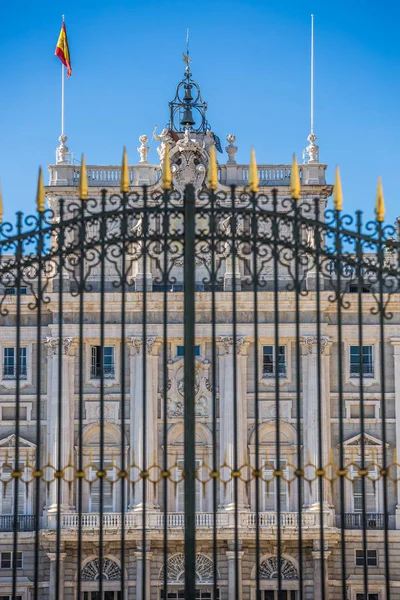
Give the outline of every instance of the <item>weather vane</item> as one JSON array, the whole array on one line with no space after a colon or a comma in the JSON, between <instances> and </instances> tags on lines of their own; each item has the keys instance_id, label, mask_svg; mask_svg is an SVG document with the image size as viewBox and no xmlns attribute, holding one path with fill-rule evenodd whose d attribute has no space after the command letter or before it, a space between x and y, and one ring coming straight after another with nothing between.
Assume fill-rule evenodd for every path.
<instances>
[{"instance_id":1,"label":"weather vane","mask_svg":"<svg viewBox=\"0 0 400 600\"><path fill-rule=\"evenodd\" d=\"M189 29L187 29L186 40L186 53L183 53L183 61L186 65L186 71L189 71L189 63L192 62L189 56Z\"/></svg>"}]
</instances>

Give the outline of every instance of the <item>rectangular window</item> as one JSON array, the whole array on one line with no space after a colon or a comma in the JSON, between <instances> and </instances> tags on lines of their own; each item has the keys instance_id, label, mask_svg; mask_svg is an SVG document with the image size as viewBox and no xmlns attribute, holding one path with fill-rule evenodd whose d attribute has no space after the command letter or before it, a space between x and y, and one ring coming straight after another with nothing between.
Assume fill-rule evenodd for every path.
<instances>
[{"instance_id":1,"label":"rectangular window","mask_svg":"<svg viewBox=\"0 0 400 600\"><path fill-rule=\"evenodd\" d=\"M100 467L100 460L92 460L92 465L89 470L89 476L91 483L89 490L89 512L94 513L100 513L100 480L97 474ZM106 513L114 512L113 491L114 486L103 477L103 488L102 492L103 502L103 511ZM111 473L108 469L106 478L111 479Z\"/></svg>"},{"instance_id":2,"label":"rectangular window","mask_svg":"<svg viewBox=\"0 0 400 600\"><path fill-rule=\"evenodd\" d=\"M115 376L114 347L103 347L103 352L101 352L101 346L93 346L91 356L91 379L97 379L102 377L107 378L114 378Z\"/></svg>"},{"instance_id":3,"label":"rectangular window","mask_svg":"<svg viewBox=\"0 0 400 600\"><path fill-rule=\"evenodd\" d=\"M10 569L13 567L12 563L12 559L13 553L11 552L1 552L0 563L1 570L2 569ZM17 552L16 555L16 567L19 569L23 568L22 567L22 552Z\"/></svg>"},{"instance_id":4,"label":"rectangular window","mask_svg":"<svg viewBox=\"0 0 400 600\"><path fill-rule=\"evenodd\" d=\"M184 347L183 345L179 345L178 347L177 345L177 356L180 357L184 356ZM195 348L195 356L200 356L200 345L196 345Z\"/></svg>"},{"instance_id":5,"label":"rectangular window","mask_svg":"<svg viewBox=\"0 0 400 600\"><path fill-rule=\"evenodd\" d=\"M12 347L5 347L3 355L3 379L15 379L17 376L16 351L16 348ZM27 347L19 348L20 361L19 359L19 379L27 379Z\"/></svg>"},{"instance_id":6,"label":"rectangular window","mask_svg":"<svg viewBox=\"0 0 400 600\"><path fill-rule=\"evenodd\" d=\"M0 598L0 600L12 600L13 597L10 595L1 595ZM19 595L14 597L15 599L16 600L22 600L22 596Z\"/></svg>"},{"instance_id":7,"label":"rectangular window","mask_svg":"<svg viewBox=\"0 0 400 600\"><path fill-rule=\"evenodd\" d=\"M5 290L5 295L17 295L17 287L6 287ZM27 293L27 288L21 286L19 290L19 295L26 295Z\"/></svg>"},{"instance_id":8,"label":"rectangular window","mask_svg":"<svg viewBox=\"0 0 400 600\"><path fill-rule=\"evenodd\" d=\"M377 567L378 565L378 560L377 551L375 550L367 550L367 566L372 567ZM356 550L356 566L359 567L363 567L364 565L364 555L363 550Z\"/></svg>"},{"instance_id":9,"label":"rectangular window","mask_svg":"<svg viewBox=\"0 0 400 600\"><path fill-rule=\"evenodd\" d=\"M184 500L185 496L184 491L184 479L177 484L176 489L176 512L184 512ZM198 479L196 477L196 487L195 491L196 507L196 512L201 512L204 510L203 505L205 499L204 496L202 486ZM184 469L184 459L178 459L177 463L182 470L177 476L178 481L182 479L182 473ZM201 461L197 459L195 462L195 469L200 469Z\"/></svg>"},{"instance_id":10,"label":"rectangular window","mask_svg":"<svg viewBox=\"0 0 400 600\"><path fill-rule=\"evenodd\" d=\"M364 477L365 501L365 507L366 513L373 514L377 512L377 482L370 479L377 480L376 466L368 469L368 477ZM353 474L353 481L352 485L353 493L353 505L354 513L362 513L362 501L363 493L362 478L358 476L358 469L354 469ZM359 466L360 468L360 461L356 461Z\"/></svg>"},{"instance_id":11,"label":"rectangular window","mask_svg":"<svg viewBox=\"0 0 400 600\"><path fill-rule=\"evenodd\" d=\"M286 377L286 346L278 346L278 358L276 362L275 357L275 347L271 345L268 346L263 346L263 377L274 377L276 373L276 368L277 368L279 377Z\"/></svg>"},{"instance_id":12,"label":"rectangular window","mask_svg":"<svg viewBox=\"0 0 400 600\"><path fill-rule=\"evenodd\" d=\"M2 466L0 470L1 480L7 483L0 495L1 515L13 515L14 511L14 481L12 481L12 465L8 466ZM18 514L21 515L28 514L26 513L28 498L27 500L25 485L20 482L18 488ZM24 470L24 466L21 465L21 470Z\"/></svg>"},{"instance_id":13,"label":"rectangular window","mask_svg":"<svg viewBox=\"0 0 400 600\"><path fill-rule=\"evenodd\" d=\"M369 345L367 346L362 346L362 351L360 356L360 346L350 346L350 377L359 377L362 371L363 377L374 377L373 352L373 347Z\"/></svg>"},{"instance_id":14,"label":"rectangular window","mask_svg":"<svg viewBox=\"0 0 400 600\"><path fill-rule=\"evenodd\" d=\"M264 466L264 477L265 481L264 486L263 503L263 510L267 512L270 511L276 511L278 504L278 489L277 478L274 474L274 471L272 467L276 468L276 460L268 460L268 464ZM280 510L285 513L288 509L288 485L286 481L285 482L281 476L279 488L280 504ZM284 472L285 476L287 475L285 472L287 464L285 460L280 460L280 470Z\"/></svg>"},{"instance_id":15,"label":"rectangular window","mask_svg":"<svg viewBox=\"0 0 400 600\"><path fill-rule=\"evenodd\" d=\"M376 416L375 405L368 404L364 404L364 418L368 419L372 419L376 418ZM361 408L359 403L355 404L350 406L350 418L361 418Z\"/></svg>"},{"instance_id":16,"label":"rectangular window","mask_svg":"<svg viewBox=\"0 0 400 600\"><path fill-rule=\"evenodd\" d=\"M368 593L367 596L368 600L379 600L379 593ZM356 596L356 600L365 600L365 595L362 593L357 593Z\"/></svg>"}]
</instances>

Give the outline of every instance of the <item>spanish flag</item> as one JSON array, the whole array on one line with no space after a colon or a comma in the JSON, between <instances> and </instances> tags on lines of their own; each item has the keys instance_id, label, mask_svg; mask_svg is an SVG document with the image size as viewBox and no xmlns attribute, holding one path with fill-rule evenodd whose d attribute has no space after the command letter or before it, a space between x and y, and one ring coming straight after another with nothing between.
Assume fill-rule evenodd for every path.
<instances>
[{"instance_id":1,"label":"spanish flag","mask_svg":"<svg viewBox=\"0 0 400 600\"><path fill-rule=\"evenodd\" d=\"M70 59L70 54L69 49L66 29L64 20L63 22L61 30L55 51L55 54L67 68L67 78L72 74L72 69Z\"/></svg>"}]
</instances>

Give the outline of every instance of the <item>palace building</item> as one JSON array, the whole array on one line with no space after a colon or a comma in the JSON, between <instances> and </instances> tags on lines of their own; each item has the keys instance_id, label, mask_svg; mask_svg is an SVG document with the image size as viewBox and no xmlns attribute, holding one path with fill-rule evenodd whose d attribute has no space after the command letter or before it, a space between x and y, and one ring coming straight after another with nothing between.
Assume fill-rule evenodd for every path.
<instances>
[{"instance_id":1,"label":"palace building","mask_svg":"<svg viewBox=\"0 0 400 600\"><path fill-rule=\"evenodd\" d=\"M368 600L386 600L385 530L388 536L391 598L400 598L400 576L395 567L400 536L399 490L395 476L384 483L379 471L384 458L391 465L400 453L400 433L397 415L400 408L400 339L398 297L394 315L385 322L382 344L379 315L373 311L379 282L364 280L362 294L362 337L360 345L359 281L343 270L344 297L339 341L336 300L327 280L336 281L339 273L334 263L320 273L301 259L302 292L297 318L290 267L260 257L256 338L253 287L249 281L251 252L243 248L233 256L223 242L214 250L221 255L213 295L210 290L208 250L196 249L195 403L196 427L196 599L214 598L213 577L217 573L217 599L278 600L278 579L282 590L279 600L300 600L300 579L305 600L321 598L321 584L328 600L342 600L342 564L345 559L347 600L365 600L365 564L368 568ZM66 252L64 270L52 275L60 255L43 271L41 284L34 266L18 280L3 274L0 319L0 460L4 490L0 497L0 599L12 598L14 573L17 599L34 598L35 552L39 552L39 598L75 600L79 587L82 600L99 600L99 580L102 576L102 600L121 599L121 578L128 600L184 599L184 544L185 492L182 472L184 465L184 258L177 241L175 259L166 278L162 253L155 242L146 255L134 249L114 255L108 249L103 262L96 250L105 235L112 235L112 219L103 231L95 218L86 228L87 240L93 239L93 255L87 249L83 301L78 291L82 275L67 252L78 240L81 165L73 164L63 136L45 190L52 224L78 219L57 238L48 238L47 251L61 243ZM130 195L162 199L162 167L170 160L173 190L178 199L192 183L198 202L207 191L211 147L218 151L217 195L229 199L234 188L239 206L251 180L251 165L236 163L236 136L229 133L225 149L207 121L207 107L188 68L169 107L171 117L165 128L152 134L158 143L159 164L148 163L148 136L140 135L137 162L128 166ZM313 133L300 168L301 200L323 222L331 190ZM96 212L93 197L112 215L123 175L118 165L87 165L88 211ZM277 211L283 211L290 194L291 164L258 165L259 191L267 196L276 190ZM319 486L317 465L334 472L341 455L347 466L342 499L337 479ZM121 512L121 481L115 478L122 465L139 465L145 460L150 476L141 479L138 466L131 469L125 489L125 506ZM14 482L7 483L16 460L24 463L18 485L18 518L15 526ZM32 305L39 284L45 289L41 309L40 349L38 353L37 305ZM221 470L215 507L209 469L215 458ZM43 474L38 501L33 477L23 477L39 464ZM257 502L255 481L244 474L257 463L262 473ZM301 228L301 242L315 248L314 229ZM125 255L126 289L114 284ZM155 211L150 224L162 243L163 226ZM146 226L139 216L128 225L142 237ZM302 482L294 475L300 456L306 472ZM251 231L251 225L243 218L236 233ZM171 473L165 486L161 474L164 462ZM368 463L366 478L358 477L360 464ZM3 265L17 254L2 250ZM242 477L232 477L233 464L240 466ZM229 216L220 231L232 232ZM165 534L167 538L167 576L164 569ZM121 324L122 293L124 297L124 336ZM80 480L73 474L83 467L86 476ZM383 440L381 418L385 417L386 435ZM63 477L53 476L61 463ZM78 589L78 544L81 558ZM121 532L125 557L121 564ZM216 540L212 529L216 510ZM385 414L381 411L384 385ZM297 503L301 484L301 512ZM170 208L179 230L179 218ZM122 235L116 220L115 235ZM102 467L107 477L97 477ZM323 550L320 544L323 523Z\"/></svg>"}]
</instances>

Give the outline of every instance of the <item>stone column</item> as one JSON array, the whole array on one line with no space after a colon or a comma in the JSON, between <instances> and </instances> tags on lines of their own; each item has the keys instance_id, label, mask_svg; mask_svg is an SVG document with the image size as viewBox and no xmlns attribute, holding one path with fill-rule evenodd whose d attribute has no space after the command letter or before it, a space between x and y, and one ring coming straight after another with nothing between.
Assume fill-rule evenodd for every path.
<instances>
[{"instance_id":1,"label":"stone column","mask_svg":"<svg viewBox=\"0 0 400 600\"><path fill-rule=\"evenodd\" d=\"M242 571L242 560L244 553L243 551L239 551L238 554L237 568L238 572L238 592L236 597L235 572L236 574L235 552L232 550L227 550L226 554L228 561L228 598L230 599L237 598L237 600L242 600L243 596Z\"/></svg>"},{"instance_id":2,"label":"stone column","mask_svg":"<svg viewBox=\"0 0 400 600\"><path fill-rule=\"evenodd\" d=\"M321 380L320 384L322 420L322 431L318 431L318 380L317 357L318 348L316 336L304 336L303 341L302 371L303 389L303 433L304 463L305 467L310 461L315 468L309 468L309 475L314 474L319 464L319 436L322 435L322 466L326 466L329 460L329 454L331 447L330 406L330 357L329 350L330 346L329 337L321 336L320 344L321 362ZM316 478L311 484L305 483L303 487L304 499L304 504L306 508L318 510L320 501L318 480ZM332 504L330 485L324 480L324 502L327 508Z\"/></svg>"},{"instance_id":3,"label":"stone column","mask_svg":"<svg viewBox=\"0 0 400 600\"><path fill-rule=\"evenodd\" d=\"M391 337L390 340L393 346L395 391L395 406L396 428L396 456L400 458L400 337ZM397 482L397 493L396 516L396 529L400 529L400 479ZM400 478L400 469L398 467L397 477Z\"/></svg>"},{"instance_id":4,"label":"stone column","mask_svg":"<svg viewBox=\"0 0 400 600\"><path fill-rule=\"evenodd\" d=\"M237 369L237 463L238 468L248 463L247 456L247 349L248 343L241 337L236 338L236 345L234 349L232 337L221 337L218 343L219 347L219 396L220 400L219 407L220 461L221 466L226 462L229 469L221 469L221 479L227 479L234 467L234 396L233 361L236 360ZM221 507L230 510L234 510L234 488L233 479L225 486L221 485ZM238 477L238 509L245 509L249 507L244 483Z\"/></svg>"},{"instance_id":5,"label":"stone column","mask_svg":"<svg viewBox=\"0 0 400 600\"><path fill-rule=\"evenodd\" d=\"M59 579L59 584L58 595L56 592L56 578L57 553L46 553L50 561L50 568L49 591L49 600L64 600L64 564L66 556L66 553L59 553L60 560Z\"/></svg>"},{"instance_id":6,"label":"stone column","mask_svg":"<svg viewBox=\"0 0 400 600\"><path fill-rule=\"evenodd\" d=\"M139 469L143 470L143 461L145 460L146 470L157 461L157 401L158 379L158 352L159 344L154 337L148 337L144 349L142 337L132 337L129 342L130 358L130 441L131 455ZM135 486L134 497L131 490L130 509L139 510L143 509L143 485L139 483ZM146 508L155 508L154 486L147 480L146 489ZM144 387L143 382L143 360L146 360L146 422L144 421L143 404ZM146 444L145 457L143 451L143 436L146 430Z\"/></svg>"},{"instance_id":7,"label":"stone column","mask_svg":"<svg viewBox=\"0 0 400 600\"><path fill-rule=\"evenodd\" d=\"M150 600L151 596L151 565L152 553L147 550L144 554L139 547L137 552L135 552L136 562L136 600ZM143 593L143 576L144 559L146 562L146 570L145 574L146 580L146 594L144 598Z\"/></svg>"},{"instance_id":8,"label":"stone column","mask_svg":"<svg viewBox=\"0 0 400 600\"><path fill-rule=\"evenodd\" d=\"M320 542L314 539L312 555L313 559L314 586L313 597L318 598L322 598L322 559L324 566L324 580L325 598L329 599L329 591L328 584L329 580L328 565L328 558L331 553L328 549L328 541L324 543L325 547L323 553L321 553L320 546Z\"/></svg>"},{"instance_id":9,"label":"stone column","mask_svg":"<svg viewBox=\"0 0 400 600\"><path fill-rule=\"evenodd\" d=\"M47 376L47 453L51 464L56 470L58 466L59 447L61 449L61 465L64 469L69 463L73 464L74 432L74 357L72 353L73 343L73 337L63 337L61 357L59 357L59 337L48 337L45 342L48 363ZM67 512L74 509L72 494L66 481L61 478L61 492L60 497L61 511ZM57 482L50 484L48 503L46 509L48 514L57 512ZM61 360L62 375L61 388L62 421L61 426L61 437L59 430L59 417L58 413L60 397L59 384L59 360Z\"/></svg>"}]
</instances>

